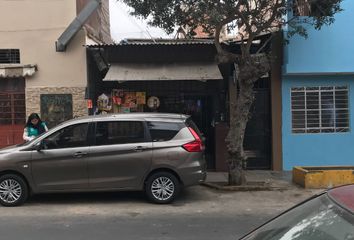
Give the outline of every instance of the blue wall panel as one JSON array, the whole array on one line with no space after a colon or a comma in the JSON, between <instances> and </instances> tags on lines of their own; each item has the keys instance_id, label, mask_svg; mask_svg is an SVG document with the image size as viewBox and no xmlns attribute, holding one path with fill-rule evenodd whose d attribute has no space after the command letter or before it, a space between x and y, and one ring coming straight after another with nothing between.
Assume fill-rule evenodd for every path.
<instances>
[{"instance_id":1,"label":"blue wall panel","mask_svg":"<svg viewBox=\"0 0 354 240\"><path fill-rule=\"evenodd\" d=\"M282 127L283 149L283 166L284 170L291 170L293 166L301 166L346 165L354 165L354 130L353 132L354 120L353 110L354 102L354 75L350 76L291 76L283 77L282 90L283 101L282 106L282 111L283 123ZM292 87L315 86L344 86L344 85L349 87L350 127L350 132L342 133L323 133L301 134L293 134L291 130L291 111L290 92Z\"/></svg>"},{"instance_id":2,"label":"blue wall panel","mask_svg":"<svg viewBox=\"0 0 354 240\"><path fill-rule=\"evenodd\" d=\"M306 39L302 37L296 36L290 39L290 43L285 48L286 55L284 61L284 74L309 73L354 73L354 0L344 0L342 3L342 7L344 11L336 15L336 20L334 24L324 27L319 31L312 28L308 28L309 37Z\"/></svg>"}]
</instances>

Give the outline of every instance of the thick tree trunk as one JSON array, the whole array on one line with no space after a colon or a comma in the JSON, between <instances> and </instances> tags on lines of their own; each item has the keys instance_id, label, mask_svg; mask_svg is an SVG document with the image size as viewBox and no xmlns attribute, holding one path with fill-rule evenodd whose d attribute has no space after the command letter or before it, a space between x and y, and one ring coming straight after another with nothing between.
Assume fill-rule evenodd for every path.
<instances>
[{"instance_id":1,"label":"thick tree trunk","mask_svg":"<svg viewBox=\"0 0 354 240\"><path fill-rule=\"evenodd\" d=\"M245 155L243 145L246 127L248 122L250 109L254 99L254 93L253 88L255 81L259 78L258 73L254 71L255 66L249 64L239 65L239 75L236 83L229 83L230 91L230 129L226 140L227 144L229 173L229 185L241 185L246 184L246 180L244 170L245 163L247 159Z\"/></svg>"}]
</instances>

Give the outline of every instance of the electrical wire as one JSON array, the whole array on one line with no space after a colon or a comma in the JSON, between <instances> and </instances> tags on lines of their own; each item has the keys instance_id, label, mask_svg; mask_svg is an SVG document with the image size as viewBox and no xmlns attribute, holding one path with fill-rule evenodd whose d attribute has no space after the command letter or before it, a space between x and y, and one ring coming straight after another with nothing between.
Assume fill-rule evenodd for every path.
<instances>
[{"instance_id":1,"label":"electrical wire","mask_svg":"<svg viewBox=\"0 0 354 240\"><path fill-rule=\"evenodd\" d=\"M147 35L154 41L152 42L156 42L152 35L150 33L147 28L143 29L136 21L132 16L125 11L124 11L120 8L118 4L119 4L118 2L114 2L118 8L118 10L122 13L127 17L128 17L128 20L141 30L141 33L147 33Z\"/></svg>"}]
</instances>

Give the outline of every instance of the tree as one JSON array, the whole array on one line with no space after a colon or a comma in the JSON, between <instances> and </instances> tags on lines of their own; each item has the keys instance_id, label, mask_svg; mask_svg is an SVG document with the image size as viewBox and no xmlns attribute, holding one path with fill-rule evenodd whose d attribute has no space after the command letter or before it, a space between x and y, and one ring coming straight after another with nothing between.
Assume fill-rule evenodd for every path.
<instances>
[{"instance_id":1,"label":"tree","mask_svg":"<svg viewBox=\"0 0 354 240\"><path fill-rule=\"evenodd\" d=\"M220 63L235 63L237 67L237 73L236 83L230 85L230 129L226 140L228 153L229 179L229 185L240 185L246 183L243 167L246 160L243 145L246 127L250 113L250 109L255 97L253 89L254 83L262 76L269 72L272 59L268 54L261 51L264 47L260 48L256 54L251 54L251 46L256 37L265 33L273 33L287 27L287 36L290 37L296 34L307 37L307 24L320 30L321 26L331 24L334 20L334 14L341 11L340 4L342 0L203 0L121 0L133 9L133 15L149 19L151 25L160 27L170 33L180 26L188 27L192 32L198 27L203 27L204 31L214 36L217 53L216 59ZM220 34L223 28L232 29L238 28L238 38L242 42L241 51L238 55L229 51L223 46ZM303 18L304 13L308 16ZM270 43L266 40L265 44Z\"/></svg>"}]
</instances>

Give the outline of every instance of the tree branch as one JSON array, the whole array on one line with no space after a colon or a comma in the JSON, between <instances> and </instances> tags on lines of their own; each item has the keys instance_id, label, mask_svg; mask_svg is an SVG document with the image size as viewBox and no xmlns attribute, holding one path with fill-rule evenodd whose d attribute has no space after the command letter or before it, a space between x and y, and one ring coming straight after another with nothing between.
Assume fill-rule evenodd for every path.
<instances>
[{"instance_id":1,"label":"tree branch","mask_svg":"<svg viewBox=\"0 0 354 240\"><path fill-rule=\"evenodd\" d=\"M238 62L240 58L240 56L236 54L226 51L222 48L220 41L220 37L221 29L227 24L237 19L237 16L228 16L230 17L226 18L220 22L220 24L216 26L215 31L215 35L214 39L216 48L219 55L219 62Z\"/></svg>"}]
</instances>

